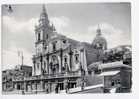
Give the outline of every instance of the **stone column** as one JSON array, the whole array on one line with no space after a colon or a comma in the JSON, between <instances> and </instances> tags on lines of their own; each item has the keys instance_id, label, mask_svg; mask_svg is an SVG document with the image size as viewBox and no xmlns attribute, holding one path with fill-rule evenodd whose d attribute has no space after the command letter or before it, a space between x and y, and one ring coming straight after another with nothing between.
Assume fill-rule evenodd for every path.
<instances>
[{"instance_id":1,"label":"stone column","mask_svg":"<svg viewBox=\"0 0 139 99\"><path fill-rule=\"evenodd\" d=\"M47 73L50 74L49 65L49 52L47 55Z\"/></svg>"},{"instance_id":2,"label":"stone column","mask_svg":"<svg viewBox=\"0 0 139 99\"><path fill-rule=\"evenodd\" d=\"M15 89L15 83L13 83L13 89Z\"/></svg>"},{"instance_id":3,"label":"stone column","mask_svg":"<svg viewBox=\"0 0 139 99\"><path fill-rule=\"evenodd\" d=\"M5 92L6 86L5 82L2 86L2 87Z\"/></svg>"},{"instance_id":4,"label":"stone column","mask_svg":"<svg viewBox=\"0 0 139 99\"><path fill-rule=\"evenodd\" d=\"M64 91L65 89L67 94L68 91L68 80L66 78L64 81Z\"/></svg>"},{"instance_id":5,"label":"stone column","mask_svg":"<svg viewBox=\"0 0 139 99\"><path fill-rule=\"evenodd\" d=\"M62 48L60 49L60 61L61 61L61 64L60 63L61 67L63 66L63 51ZM61 68L62 69L62 68ZM62 70L61 71L62 71Z\"/></svg>"},{"instance_id":6,"label":"stone column","mask_svg":"<svg viewBox=\"0 0 139 99\"><path fill-rule=\"evenodd\" d=\"M4 84L2 84L2 91L4 91Z\"/></svg>"},{"instance_id":7,"label":"stone column","mask_svg":"<svg viewBox=\"0 0 139 99\"><path fill-rule=\"evenodd\" d=\"M58 63L59 67L59 71L58 69L59 73L61 73L61 66L62 68L61 63L60 56L58 56L58 61L59 65Z\"/></svg>"},{"instance_id":8,"label":"stone column","mask_svg":"<svg viewBox=\"0 0 139 99\"><path fill-rule=\"evenodd\" d=\"M81 86L82 80L81 82L81 78L78 78L76 81L77 85L78 86L76 87Z\"/></svg>"},{"instance_id":9,"label":"stone column","mask_svg":"<svg viewBox=\"0 0 139 99\"><path fill-rule=\"evenodd\" d=\"M41 68L41 74L43 75L44 74L42 64L43 60L43 56L41 54L40 58Z\"/></svg>"},{"instance_id":10,"label":"stone column","mask_svg":"<svg viewBox=\"0 0 139 99\"><path fill-rule=\"evenodd\" d=\"M33 73L34 71L33 75L37 74L36 73L36 71L35 62L36 64L35 59L33 59L33 67L34 65L33 69L34 67L33 71L34 69Z\"/></svg>"},{"instance_id":11,"label":"stone column","mask_svg":"<svg viewBox=\"0 0 139 99\"><path fill-rule=\"evenodd\" d=\"M51 94L52 90L52 83L50 81L49 86L49 91Z\"/></svg>"},{"instance_id":12,"label":"stone column","mask_svg":"<svg viewBox=\"0 0 139 99\"><path fill-rule=\"evenodd\" d=\"M24 88L23 86L25 92L26 90L26 82L24 80Z\"/></svg>"},{"instance_id":13,"label":"stone column","mask_svg":"<svg viewBox=\"0 0 139 99\"><path fill-rule=\"evenodd\" d=\"M44 81L42 80L40 81L41 85L41 90L44 91Z\"/></svg>"},{"instance_id":14,"label":"stone column","mask_svg":"<svg viewBox=\"0 0 139 99\"><path fill-rule=\"evenodd\" d=\"M17 83L16 84L15 82L14 87L17 91Z\"/></svg>"},{"instance_id":15,"label":"stone column","mask_svg":"<svg viewBox=\"0 0 139 99\"><path fill-rule=\"evenodd\" d=\"M70 59L69 60L70 70L72 70L72 59L73 53L71 48L71 44L69 48L69 53Z\"/></svg>"},{"instance_id":16,"label":"stone column","mask_svg":"<svg viewBox=\"0 0 139 99\"><path fill-rule=\"evenodd\" d=\"M38 90L37 85L37 81L36 81L35 85L36 95L37 93L37 88Z\"/></svg>"},{"instance_id":17,"label":"stone column","mask_svg":"<svg viewBox=\"0 0 139 99\"><path fill-rule=\"evenodd\" d=\"M26 85L25 88L27 92L28 90L28 83L26 81Z\"/></svg>"},{"instance_id":18,"label":"stone column","mask_svg":"<svg viewBox=\"0 0 139 99\"><path fill-rule=\"evenodd\" d=\"M49 93L49 87L48 82L45 82L45 87L46 93Z\"/></svg>"},{"instance_id":19,"label":"stone column","mask_svg":"<svg viewBox=\"0 0 139 99\"><path fill-rule=\"evenodd\" d=\"M5 84L5 90L7 90L7 81Z\"/></svg>"},{"instance_id":20,"label":"stone column","mask_svg":"<svg viewBox=\"0 0 139 99\"><path fill-rule=\"evenodd\" d=\"M31 92L32 90L32 82L30 82Z\"/></svg>"}]
</instances>

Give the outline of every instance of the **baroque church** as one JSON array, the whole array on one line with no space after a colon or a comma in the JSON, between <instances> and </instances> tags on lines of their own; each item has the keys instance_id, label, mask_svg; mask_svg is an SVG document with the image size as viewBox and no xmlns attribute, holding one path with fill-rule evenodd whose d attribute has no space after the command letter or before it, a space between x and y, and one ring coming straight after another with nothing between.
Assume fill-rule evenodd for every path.
<instances>
[{"instance_id":1,"label":"baroque church","mask_svg":"<svg viewBox=\"0 0 139 99\"><path fill-rule=\"evenodd\" d=\"M82 86L83 78L83 76L88 74L88 66L94 62L101 61L102 61L103 56L103 52L107 49L107 42L103 36L100 28L98 25L98 29L96 31L96 36L92 43L93 44L91 44L84 42L80 42L67 37L56 32L56 30L53 24L50 24L50 23L46 10L45 6L43 5L39 20L38 19L39 24L35 27L35 34L36 38L35 45L35 54L32 59L33 61L33 65L32 78L26 78L25 82L20 82L20 84L26 91L33 90L42 90L47 92L48 93L54 92L58 93L58 91L77 87Z\"/></svg>"},{"instance_id":2,"label":"baroque church","mask_svg":"<svg viewBox=\"0 0 139 99\"><path fill-rule=\"evenodd\" d=\"M86 72L87 70L87 65L88 65L92 62L100 60L100 55L97 55L97 51L99 50L100 52L98 53L102 53L102 51L107 49L107 43L104 37L102 37L101 30L98 26L97 33L97 34L94 40L91 44L85 42L81 42L68 38L65 36L57 33L55 28L53 24L51 26L50 24L47 13L46 12L45 6L43 6L43 9L41 15L40 14L39 25L35 27L36 42L35 43L36 53L33 58L34 68L33 68L34 70L33 74L35 75L48 74L53 74L70 71L80 71L78 70L82 67ZM89 62L88 60L89 58Z\"/></svg>"}]
</instances>

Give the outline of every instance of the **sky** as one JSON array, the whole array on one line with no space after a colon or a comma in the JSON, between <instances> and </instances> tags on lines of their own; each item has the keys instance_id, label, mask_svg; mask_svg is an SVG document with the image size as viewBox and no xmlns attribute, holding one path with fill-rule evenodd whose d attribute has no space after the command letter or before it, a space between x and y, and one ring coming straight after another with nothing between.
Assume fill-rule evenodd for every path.
<instances>
[{"instance_id":1,"label":"sky","mask_svg":"<svg viewBox=\"0 0 139 99\"><path fill-rule=\"evenodd\" d=\"M102 31L102 34L106 39L108 43L108 48L112 48L117 46L120 45L130 44L131 46L131 7L130 3L66 3L58 4L60 3L56 4L47 4L45 5L50 22L53 23L58 33L62 34L73 39L84 42L92 43L93 39L94 39L96 34L96 30L99 24L100 27ZM13 12L9 13L6 7L2 5L2 70L7 69L14 68L16 64L21 64L21 58L18 57L18 51L22 51L24 56L24 64L32 66L32 55L34 54L35 50L35 37L34 26L38 24L38 20L42 11L42 4L18 4L16 5L12 5Z\"/></svg>"}]
</instances>

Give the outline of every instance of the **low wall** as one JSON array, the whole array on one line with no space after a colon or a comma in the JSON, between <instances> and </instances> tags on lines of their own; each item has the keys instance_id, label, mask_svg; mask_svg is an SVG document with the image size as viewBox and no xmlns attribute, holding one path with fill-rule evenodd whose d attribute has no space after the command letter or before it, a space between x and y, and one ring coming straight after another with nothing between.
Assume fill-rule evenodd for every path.
<instances>
[{"instance_id":1,"label":"low wall","mask_svg":"<svg viewBox=\"0 0 139 99\"><path fill-rule=\"evenodd\" d=\"M97 85L89 86L84 88L84 90L81 90L81 87L70 89L68 93L71 94L76 94L74 93L80 94L93 93L103 93L104 92L103 89L103 84L99 84Z\"/></svg>"}]
</instances>

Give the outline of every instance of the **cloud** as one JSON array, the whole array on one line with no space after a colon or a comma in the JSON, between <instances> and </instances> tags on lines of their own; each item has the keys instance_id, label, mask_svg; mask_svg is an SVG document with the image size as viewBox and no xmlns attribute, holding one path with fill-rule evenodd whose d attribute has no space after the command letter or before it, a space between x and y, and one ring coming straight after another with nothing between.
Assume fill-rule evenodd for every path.
<instances>
[{"instance_id":1,"label":"cloud","mask_svg":"<svg viewBox=\"0 0 139 99\"><path fill-rule=\"evenodd\" d=\"M9 49L11 50L3 50L2 53L2 68L3 70L7 69L11 69L15 67L17 65L22 63L21 58L21 56L18 56L18 51L22 51L23 52L24 60L23 58L23 63L26 65L32 66L32 53L30 53L23 48L18 48L16 45L12 44L14 45L10 48Z\"/></svg>"},{"instance_id":2,"label":"cloud","mask_svg":"<svg viewBox=\"0 0 139 99\"><path fill-rule=\"evenodd\" d=\"M13 17L9 16L3 16L2 30L3 34L3 39L2 37L3 43L3 51L2 55L3 61L3 69L12 68L19 63L18 60L17 51L23 51L24 55L24 63L28 65L32 65L32 58L31 60L34 50L35 46L34 48L35 35L34 28L35 24L38 24L38 18L32 18L28 20L24 21L22 21L18 20ZM50 18L50 20L55 26L58 32L62 34L63 32L64 34L64 28L68 27L70 23L70 20L66 17L63 16L59 17L54 17ZM21 59L20 62L21 64Z\"/></svg>"},{"instance_id":3,"label":"cloud","mask_svg":"<svg viewBox=\"0 0 139 99\"><path fill-rule=\"evenodd\" d=\"M2 26L3 39L2 37L3 41L3 48L5 49L9 49L10 46L12 46L11 42L15 43L16 46L20 48L21 47L26 48L27 51L32 52L33 52L34 43L35 39L35 36L34 27L38 20L37 18L31 18L30 20L22 21L18 20L13 17L5 16L3 16L3 22L2 24L3 28Z\"/></svg>"},{"instance_id":4,"label":"cloud","mask_svg":"<svg viewBox=\"0 0 139 99\"><path fill-rule=\"evenodd\" d=\"M23 51L24 55L24 63L28 65L32 65L32 58L31 60L34 50L34 45L35 37L34 28L35 24L38 24L38 18L32 18L28 20L24 21L19 20L16 18L9 16L3 16L2 30L3 36L2 41L3 39L3 51L2 55L3 61L2 60L3 65L2 69L12 68L19 63L18 60L17 51ZM64 28L68 27L70 22L70 20L66 17L62 16L60 17L54 17L50 18L50 20L55 26L58 32L62 34L64 32ZM21 59L20 62L21 64Z\"/></svg>"},{"instance_id":5,"label":"cloud","mask_svg":"<svg viewBox=\"0 0 139 99\"><path fill-rule=\"evenodd\" d=\"M72 27L72 25L70 24L72 24L70 19L69 18L64 16L59 16L61 17L51 17L50 19L51 23L53 23L55 27L57 32L60 34L64 35L75 40L81 41L82 42L86 42L84 41L88 42L92 42L92 38L90 41L90 36L87 36L90 34L78 32L70 32L73 31L68 29L71 28L69 29L74 28L76 27Z\"/></svg>"},{"instance_id":6,"label":"cloud","mask_svg":"<svg viewBox=\"0 0 139 99\"><path fill-rule=\"evenodd\" d=\"M4 44L3 51L3 67L4 69L12 67L18 64L18 60L17 51L20 50L24 52L24 63L28 65L32 65L32 60L31 60L33 53L32 53L35 47L34 48L35 35L34 31L34 27L33 25L37 24L38 20L37 18L31 18L30 20L24 21L20 21L14 18L15 17L3 16L2 30L3 36L3 46ZM91 25L86 28L83 29L87 31L83 33L82 31L70 32L68 28L72 28L71 21L68 17L62 16L58 17L52 17L50 18L50 22L53 23L56 28L57 32L64 35L68 37L79 41L92 43L92 42L96 35L96 30L98 26L99 25ZM103 22L99 24L102 31L103 36L105 37L108 43L108 48L111 48L119 45L126 44L131 44L131 37L129 34L131 33L126 33L124 32L120 29L106 22Z\"/></svg>"},{"instance_id":7,"label":"cloud","mask_svg":"<svg viewBox=\"0 0 139 99\"><path fill-rule=\"evenodd\" d=\"M5 16L3 16L3 25L4 27L2 28L9 29L7 30L11 32L9 33L15 33L15 34L19 33L23 33L22 30L25 29L28 31L32 32L34 30L33 23L35 25L37 22L38 18L31 18L30 20L26 21L21 21L17 20L13 17Z\"/></svg>"},{"instance_id":8,"label":"cloud","mask_svg":"<svg viewBox=\"0 0 139 99\"><path fill-rule=\"evenodd\" d=\"M64 16L59 16L61 17L51 17L50 20L54 25L56 29L57 32L59 33L63 33L64 32L64 28L68 27L69 25L70 27L70 19Z\"/></svg>"},{"instance_id":9,"label":"cloud","mask_svg":"<svg viewBox=\"0 0 139 99\"><path fill-rule=\"evenodd\" d=\"M24 63L28 65L32 65L32 60L31 58L34 51L34 44L35 38L34 27L36 23L39 20L36 18L31 18L31 19L26 21L22 21L18 20L13 17L5 16L3 16L2 27L3 25L2 30L2 39L3 43L2 45L3 49L2 47L3 52L2 54L3 58L2 56L3 62L2 60L3 66L2 68L6 69L7 68L11 68L18 64L18 60L17 51L20 50L18 51L23 51L25 59L24 57Z\"/></svg>"},{"instance_id":10,"label":"cloud","mask_svg":"<svg viewBox=\"0 0 139 99\"><path fill-rule=\"evenodd\" d=\"M110 48L118 46L118 45L131 44L131 36L129 34L131 33L126 33L122 30L118 28L116 28L112 25L108 23L104 22L100 23L99 25L102 31L102 34L106 39L108 43L108 48ZM98 28L98 25L94 25L96 26L89 26L88 28L88 32L91 33L92 31L92 36L94 37L93 33L96 33L96 29Z\"/></svg>"}]
</instances>

